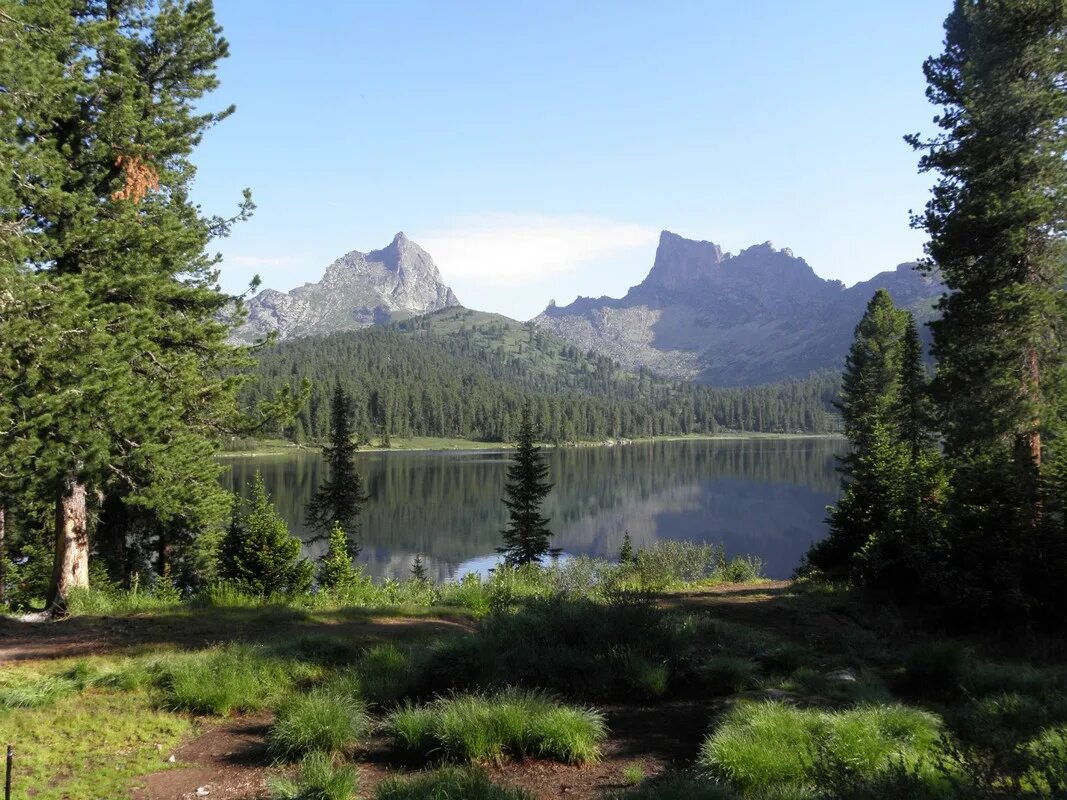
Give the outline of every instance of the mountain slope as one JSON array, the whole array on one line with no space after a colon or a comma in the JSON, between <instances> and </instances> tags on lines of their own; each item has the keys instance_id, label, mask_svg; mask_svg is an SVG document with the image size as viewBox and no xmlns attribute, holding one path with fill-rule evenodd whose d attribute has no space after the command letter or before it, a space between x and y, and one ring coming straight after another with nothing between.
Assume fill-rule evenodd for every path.
<instances>
[{"instance_id":1,"label":"mountain slope","mask_svg":"<svg viewBox=\"0 0 1067 800\"><path fill-rule=\"evenodd\" d=\"M353 251L336 260L327 268L321 282L306 284L287 293L269 289L263 291L246 303L248 318L231 336L234 341L251 342L262 338L274 329L282 340L355 329L460 305L452 290L442 282L440 274L430 255L400 232L386 248L365 253Z\"/></svg>"},{"instance_id":2,"label":"mountain slope","mask_svg":"<svg viewBox=\"0 0 1067 800\"><path fill-rule=\"evenodd\" d=\"M622 298L580 298L566 307L550 306L532 321L580 347L605 353L629 368L646 367L662 375L724 386L751 385L807 375L815 370L840 369L856 324L875 288L887 288L898 304L913 310L921 321L929 320L943 287L937 280L919 274L907 263L848 289L839 281L821 279L806 262L787 249L775 250L769 243L753 246L733 256L710 242L689 240L664 230L650 274Z\"/></svg>"},{"instance_id":3,"label":"mountain slope","mask_svg":"<svg viewBox=\"0 0 1067 800\"><path fill-rule=\"evenodd\" d=\"M256 381L245 389L244 398L249 403L274 396L277 390L307 377L312 383L312 398L293 427L280 433L298 441L323 439L328 431L330 392L338 379L353 395L356 427L360 438L421 436L510 441L524 404L531 404L537 425L550 442L742 430L769 432L827 432L839 426L831 404L840 382L837 374L825 373L806 380L744 389L718 389L626 371L606 356L588 353L544 330L497 315L460 309L449 309L390 325L287 341L259 351Z\"/></svg>"}]
</instances>

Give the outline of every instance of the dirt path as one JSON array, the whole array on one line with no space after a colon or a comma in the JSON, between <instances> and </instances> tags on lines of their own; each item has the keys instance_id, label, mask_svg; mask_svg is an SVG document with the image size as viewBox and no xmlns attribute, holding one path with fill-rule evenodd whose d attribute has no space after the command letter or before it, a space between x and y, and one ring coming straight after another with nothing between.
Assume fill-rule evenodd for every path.
<instances>
[{"instance_id":1,"label":"dirt path","mask_svg":"<svg viewBox=\"0 0 1067 800\"><path fill-rule=\"evenodd\" d=\"M500 783L520 787L543 800L593 800L610 791L624 789L623 771L628 767L639 767L646 779L657 776L672 768L690 764L707 725L710 710L699 704L679 702L650 706L616 706L605 709L611 734L603 748L603 758L596 764L573 766L535 759L489 767L490 776ZM137 779L132 794L133 800L248 800L267 796L267 777L280 771L271 769L264 742L270 720L269 715L236 718L210 728L174 751L176 766ZM375 786L389 775L412 768L397 759L384 739L369 741L353 761L360 772L360 797L372 797Z\"/></svg>"},{"instance_id":2,"label":"dirt path","mask_svg":"<svg viewBox=\"0 0 1067 800\"><path fill-rule=\"evenodd\" d=\"M124 652L134 648L142 650L153 647L197 648L230 641L265 642L316 634L381 641L469 630L468 620L433 617L377 617L349 612L311 614L293 609L250 609L220 608L194 614L186 611L146 616L102 617L76 617L63 620L31 623L0 618L0 663L28 660L42 660Z\"/></svg>"}]
</instances>

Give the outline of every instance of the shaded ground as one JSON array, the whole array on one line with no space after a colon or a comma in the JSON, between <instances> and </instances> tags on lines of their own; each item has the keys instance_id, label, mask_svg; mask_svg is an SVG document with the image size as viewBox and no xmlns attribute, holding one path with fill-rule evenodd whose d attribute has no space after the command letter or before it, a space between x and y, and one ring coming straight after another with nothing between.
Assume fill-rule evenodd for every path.
<instances>
[{"instance_id":1,"label":"shaded ground","mask_svg":"<svg viewBox=\"0 0 1067 800\"><path fill-rule=\"evenodd\" d=\"M287 608L222 608L117 618L78 618L46 623L0 622L0 662L53 659L93 654L133 654L165 646L191 648L227 641L277 641L308 634L326 634L370 643L468 631L472 626L468 619L435 616L391 617L353 609L336 612L309 612ZM709 724L722 704L677 701L648 705L604 706L610 732L600 763L576 767L533 759L489 768L493 780L524 788L538 798L598 798L625 787L623 776L626 767L637 767L646 779L692 763ZM816 651L829 668L855 661L876 661L884 648L884 637L891 633L898 644L915 632L892 631L893 618L871 620L871 611L837 597L797 591L790 583L781 581L758 584L731 585L667 595L660 599L660 606L762 631ZM198 733L173 752L174 765L135 780L131 796L137 800L158 800L267 798L267 776L280 773L267 757L264 743L270 716L201 720ZM374 786L388 774L421 769L422 763L400 761L384 739L371 739L355 755L361 778L361 797L372 796ZM165 765L170 753L159 754Z\"/></svg>"},{"instance_id":2,"label":"shaded ground","mask_svg":"<svg viewBox=\"0 0 1067 800\"><path fill-rule=\"evenodd\" d=\"M198 648L228 641L269 642L315 633L362 639L372 642L469 629L469 623L462 618L373 616L372 612L350 609L334 612L309 612L288 608L214 608L196 613L180 611L139 616L107 617L77 617L51 622L22 622L0 618L0 663L29 660L39 660L148 650L159 647Z\"/></svg>"}]
</instances>

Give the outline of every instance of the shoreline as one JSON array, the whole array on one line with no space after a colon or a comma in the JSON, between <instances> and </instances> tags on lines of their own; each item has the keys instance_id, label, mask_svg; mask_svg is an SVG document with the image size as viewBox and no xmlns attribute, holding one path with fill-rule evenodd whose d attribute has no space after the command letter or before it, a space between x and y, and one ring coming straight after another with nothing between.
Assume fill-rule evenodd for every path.
<instances>
[{"instance_id":1,"label":"shoreline","mask_svg":"<svg viewBox=\"0 0 1067 800\"><path fill-rule=\"evenodd\" d=\"M595 447L611 447L663 442L770 440L845 439L842 433L792 433L728 432L730 433L677 435L572 442L563 444L539 443L543 449L565 449ZM415 437L411 439L395 439L393 446L367 445L358 448L357 453L441 453L506 452L514 449L514 444L460 439L425 437ZM321 446L298 445L294 443L276 441L250 450L222 451L216 454L217 458L237 458L281 456L297 453L321 453Z\"/></svg>"}]
</instances>

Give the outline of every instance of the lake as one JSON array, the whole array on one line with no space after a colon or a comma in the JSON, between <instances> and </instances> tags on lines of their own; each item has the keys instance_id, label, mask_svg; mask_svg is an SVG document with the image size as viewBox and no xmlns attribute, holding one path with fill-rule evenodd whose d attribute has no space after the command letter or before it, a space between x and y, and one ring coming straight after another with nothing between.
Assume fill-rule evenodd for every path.
<instances>
[{"instance_id":1,"label":"lake","mask_svg":"<svg viewBox=\"0 0 1067 800\"><path fill-rule=\"evenodd\" d=\"M666 538L723 544L728 554L760 555L769 578L787 578L812 542L825 536L825 508L840 495L834 459L845 451L845 440L825 438L665 441L602 447L565 448L545 451L554 487L544 506L555 535L553 544L567 553L616 558L627 530L637 549ZM421 552L430 574L442 580L491 567L507 513L501 501L509 453L479 450L475 452L368 452L356 458L370 498L362 518L360 559L374 577L406 577L416 552ZM257 469L291 531L307 542L315 537L304 523L304 507L325 472L320 454L299 452L274 456L226 457L225 485L244 494ZM305 546L308 555L319 556L326 546L320 541Z\"/></svg>"}]
</instances>

